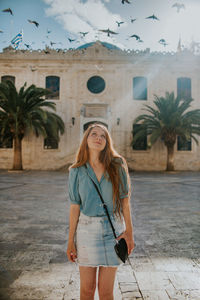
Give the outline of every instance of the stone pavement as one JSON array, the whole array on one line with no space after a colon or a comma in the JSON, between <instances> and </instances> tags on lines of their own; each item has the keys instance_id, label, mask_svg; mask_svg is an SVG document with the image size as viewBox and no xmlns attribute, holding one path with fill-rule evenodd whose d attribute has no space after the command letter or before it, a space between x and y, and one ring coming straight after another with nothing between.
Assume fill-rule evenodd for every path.
<instances>
[{"instance_id":1,"label":"stone pavement","mask_svg":"<svg viewBox=\"0 0 200 300\"><path fill-rule=\"evenodd\" d=\"M115 300L129 299L138 300L166 300L200 300L200 294L200 173L196 172L170 173L160 172L162 173L131 173L133 191L132 196L132 210L136 247L130 259L132 265L126 264L119 268L115 284ZM68 262L65 254L67 241L69 203L67 189L67 174L63 172L31 171L12 172L0 170L0 295L0 299L9 300L66 300L79 299L79 283L78 266Z\"/></svg>"}]
</instances>

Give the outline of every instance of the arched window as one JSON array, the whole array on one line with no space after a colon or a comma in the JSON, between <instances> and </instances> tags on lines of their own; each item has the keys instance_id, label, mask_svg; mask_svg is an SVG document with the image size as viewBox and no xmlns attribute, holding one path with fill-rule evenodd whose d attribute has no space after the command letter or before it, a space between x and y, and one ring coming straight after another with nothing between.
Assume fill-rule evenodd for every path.
<instances>
[{"instance_id":1,"label":"arched window","mask_svg":"<svg viewBox=\"0 0 200 300\"><path fill-rule=\"evenodd\" d=\"M190 78L186 78L182 77L183 78L178 78L177 81L177 97L179 97L183 99L191 98L191 80Z\"/></svg>"},{"instance_id":2,"label":"arched window","mask_svg":"<svg viewBox=\"0 0 200 300\"><path fill-rule=\"evenodd\" d=\"M177 138L177 150L180 151L191 151L192 149L192 142L190 137L188 140L186 140L182 139L179 135Z\"/></svg>"},{"instance_id":3,"label":"arched window","mask_svg":"<svg viewBox=\"0 0 200 300\"><path fill-rule=\"evenodd\" d=\"M8 131L10 130L6 128L6 131L5 129L4 134L0 134L0 148L12 148L13 146L13 135Z\"/></svg>"},{"instance_id":4,"label":"arched window","mask_svg":"<svg viewBox=\"0 0 200 300\"><path fill-rule=\"evenodd\" d=\"M50 90L51 94L47 95L46 98L47 99L59 99L60 82L60 78L56 76L47 76L46 79L46 89Z\"/></svg>"},{"instance_id":5,"label":"arched window","mask_svg":"<svg viewBox=\"0 0 200 300\"><path fill-rule=\"evenodd\" d=\"M147 78L143 77L134 77L133 80L133 98L136 100L147 100Z\"/></svg>"},{"instance_id":6,"label":"arched window","mask_svg":"<svg viewBox=\"0 0 200 300\"><path fill-rule=\"evenodd\" d=\"M12 84L15 84L15 77L10 75L5 75L1 77L1 82L4 82L8 80L14 83Z\"/></svg>"},{"instance_id":7,"label":"arched window","mask_svg":"<svg viewBox=\"0 0 200 300\"><path fill-rule=\"evenodd\" d=\"M147 150L147 132L143 137L139 138L136 143L134 143L133 147L132 145L133 150ZM134 124L133 127L133 132L132 130L133 136L138 132L138 131L141 125L142 124Z\"/></svg>"},{"instance_id":8,"label":"arched window","mask_svg":"<svg viewBox=\"0 0 200 300\"><path fill-rule=\"evenodd\" d=\"M48 136L48 137L44 139L44 149L58 149L58 140L50 136Z\"/></svg>"},{"instance_id":9,"label":"arched window","mask_svg":"<svg viewBox=\"0 0 200 300\"><path fill-rule=\"evenodd\" d=\"M12 148L13 146L13 138L9 131L6 131L3 136L0 133L0 148ZM1 82L9 81L13 82L14 85L15 83L15 77L10 75L5 75L1 77Z\"/></svg>"}]
</instances>

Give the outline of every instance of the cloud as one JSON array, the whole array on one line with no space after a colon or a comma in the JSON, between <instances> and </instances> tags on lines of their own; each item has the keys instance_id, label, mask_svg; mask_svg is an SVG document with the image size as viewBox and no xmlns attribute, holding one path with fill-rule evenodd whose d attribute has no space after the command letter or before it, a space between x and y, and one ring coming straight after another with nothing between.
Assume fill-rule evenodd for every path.
<instances>
[{"instance_id":1,"label":"cloud","mask_svg":"<svg viewBox=\"0 0 200 300\"><path fill-rule=\"evenodd\" d=\"M121 48L140 49L150 48L156 51L176 51L178 42L180 36L184 45L192 39L199 42L200 40L199 27L200 21L198 16L200 7L199 0L191 0L185 1L185 10L181 10L179 14L172 7L172 3L168 1L153 0L149 1L144 0L136 1L132 1L134 5L121 5L121 0L43 0L48 6L45 13L55 19L66 31L68 37L77 38L79 43L86 43L98 40L109 42L114 44ZM107 28L120 34L108 37L107 34L99 31L101 29L107 29ZM154 13L159 17L160 21L155 21L144 19ZM139 44L135 39L129 37L134 34L139 35L144 42ZM162 38L165 39L168 45L165 48L157 42ZM138 20L132 24L130 20L130 15ZM83 38L81 38L80 32L90 32ZM116 22L124 21L125 22L122 26L118 27ZM156 11L152 11L152 7L156 7Z\"/></svg>"},{"instance_id":2,"label":"cloud","mask_svg":"<svg viewBox=\"0 0 200 300\"><path fill-rule=\"evenodd\" d=\"M110 12L102 1L107 2L111 0L88 0L84 1L78 0L42 0L49 5L45 12L47 16L54 17L63 26L66 31L72 34L77 35L81 32L89 32L82 40L86 42L94 41L96 39L100 39L100 36L104 36L102 40L110 42L114 41L114 39L107 37L107 35L103 33L102 35L99 31L99 29L106 29L108 28L114 31L118 30L116 21L122 21L120 15Z\"/></svg>"}]
</instances>

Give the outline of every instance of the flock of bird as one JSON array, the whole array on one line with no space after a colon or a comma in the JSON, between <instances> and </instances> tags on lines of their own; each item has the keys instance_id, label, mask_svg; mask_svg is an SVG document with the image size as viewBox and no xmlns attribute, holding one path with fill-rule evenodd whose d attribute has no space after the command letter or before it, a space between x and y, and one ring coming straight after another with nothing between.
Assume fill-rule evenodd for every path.
<instances>
[{"instance_id":1,"label":"flock of bird","mask_svg":"<svg viewBox=\"0 0 200 300\"><path fill-rule=\"evenodd\" d=\"M177 8L177 12L178 12L182 9L185 9L185 5L182 3L176 3L171 6ZM123 4L127 3L130 4L132 3L128 0L121 0L121 3Z\"/></svg>"},{"instance_id":2,"label":"flock of bird","mask_svg":"<svg viewBox=\"0 0 200 300\"><path fill-rule=\"evenodd\" d=\"M116 35L120 33L118 33L113 31L108 28L106 29L100 29L97 31L101 32L106 33L109 38L112 35ZM182 3L174 3L172 6L172 8L176 8L177 9L177 13L179 13L181 9L185 9L185 5ZM143 41L137 34L132 34L126 39L128 40L131 38L135 38L136 41L140 43L144 42ZM159 21L159 18L153 14L145 18L146 19L152 20L155 21ZM37 28L39 27L39 23L37 21L28 19L27 20L30 24L34 24ZM164 46L168 45L165 39L162 38L157 42ZM6 9L3 9L2 12L9 13L13 16L13 12L10 7ZM75 42L80 42L76 40L78 39L67 37L68 41L71 43L77 41ZM80 37L83 38L90 32L79 32ZM132 3L128 0L120 0L122 4L130 4ZM121 22L116 21L116 22L118 26L119 27L126 22L120 21ZM130 22L133 23L138 19L130 17ZM57 43L53 42L50 42L51 47L52 46ZM28 48L32 47L31 46L27 44L23 44ZM47 34L50 34L52 32L51 31L47 29ZM2 29L1 31L0 29L0 33L3 33ZM45 37L49 38L49 36L48 35ZM33 41L32 45L34 43Z\"/></svg>"}]
</instances>

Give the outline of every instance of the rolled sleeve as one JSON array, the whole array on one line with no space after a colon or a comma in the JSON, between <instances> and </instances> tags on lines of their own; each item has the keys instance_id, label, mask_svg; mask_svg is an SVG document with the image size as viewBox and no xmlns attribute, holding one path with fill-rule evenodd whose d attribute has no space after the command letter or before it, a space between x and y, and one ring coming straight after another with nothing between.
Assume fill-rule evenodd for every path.
<instances>
[{"instance_id":1,"label":"rolled sleeve","mask_svg":"<svg viewBox=\"0 0 200 300\"><path fill-rule=\"evenodd\" d=\"M120 199L121 199L125 198L129 196L129 189L130 189L129 185L129 181L128 176L126 171L127 167L123 161L119 169L119 173L121 181L119 192L120 192Z\"/></svg>"},{"instance_id":2,"label":"rolled sleeve","mask_svg":"<svg viewBox=\"0 0 200 300\"><path fill-rule=\"evenodd\" d=\"M71 168L69 172L69 184L68 182L69 196L70 202L73 204L81 204L81 199L79 193L79 187L78 172L78 168Z\"/></svg>"}]
</instances>

